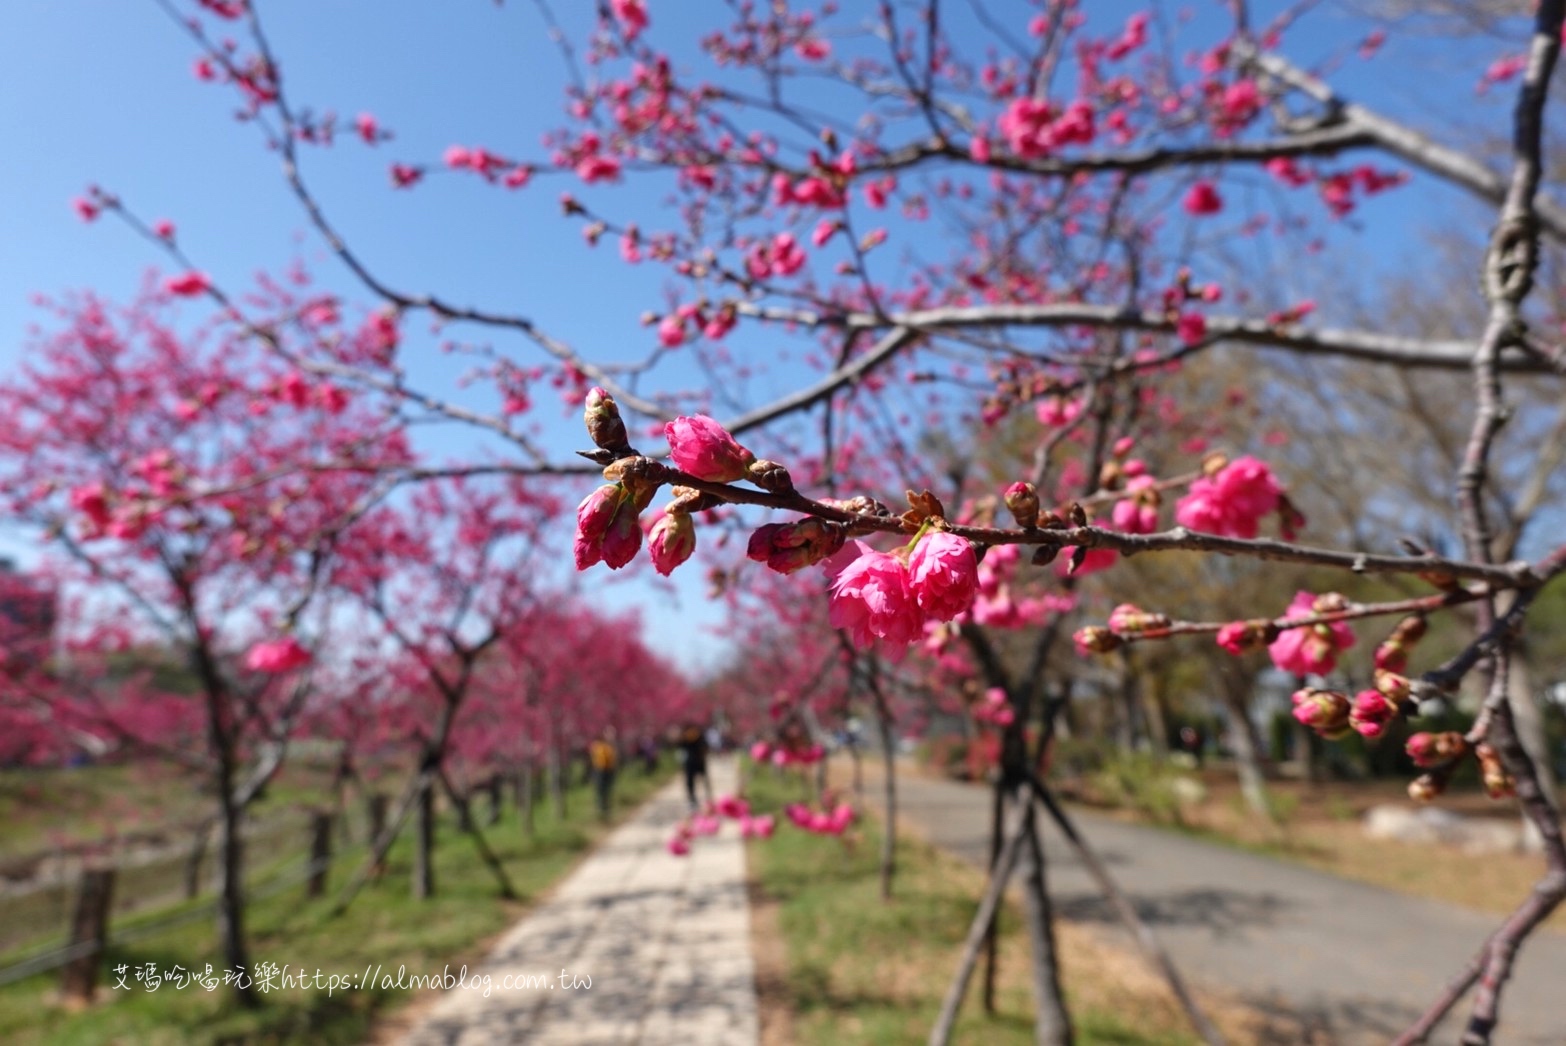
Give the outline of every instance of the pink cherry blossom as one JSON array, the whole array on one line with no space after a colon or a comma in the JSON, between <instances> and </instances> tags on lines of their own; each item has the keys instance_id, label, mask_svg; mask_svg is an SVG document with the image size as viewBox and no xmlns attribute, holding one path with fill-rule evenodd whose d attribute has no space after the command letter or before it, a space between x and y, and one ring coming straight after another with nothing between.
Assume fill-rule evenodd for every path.
<instances>
[{"instance_id":1,"label":"pink cherry blossom","mask_svg":"<svg viewBox=\"0 0 1566 1046\"><path fill-rule=\"evenodd\" d=\"M633 39L648 27L650 22L645 0L611 0L611 9L627 38Z\"/></svg>"},{"instance_id":2,"label":"pink cherry blossom","mask_svg":"<svg viewBox=\"0 0 1566 1046\"><path fill-rule=\"evenodd\" d=\"M909 558L908 571L911 586L918 604L931 620L947 621L972 607L978 588L978 564L971 542L945 531L931 529L922 537Z\"/></svg>"},{"instance_id":3,"label":"pink cherry blossom","mask_svg":"<svg viewBox=\"0 0 1566 1046\"><path fill-rule=\"evenodd\" d=\"M1272 661L1278 668L1295 675L1323 675L1333 670L1338 652L1352 647L1356 641L1352 630L1344 622L1333 622L1283 630L1268 648ZM1314 613L1317 596L1307 591L1299 591L1287 609L1286 617L1298 617Z\"/></svg>"},{"instance_id":4,"label":"pink cherry blossom","mask_svg":"<svg viewBox=\"0 0 1566 1046\"><path fill-rule=\"evenodd\" d=\"M847 629L853 642L860 649L869 648L880 638L898 649L917 640L922 632L924 617L910 584L908 569L901 560L890 554L868 550L845 567L832 583L829 616L831 627Z\"/></svg>"},{"instance_id":5,"label":"pink cherry blossom","mask_svg":"<svg viewBox=\"0 0 1566 1046\"><path fill-rule=\"evenodd\" d=\"M205 293L211 288L210 280L204 273L193 270L180 275L167 278L164 282L164 290L173 295L187 297L194 297Z\"/></svg>"},{"instance_id":6,"label":"pink cherry blossom","mask_svg":"<svg viewBox=\"0 0 1566 1046\"><path fill-rule=\"evenodd\" d=\"M280 639L265 641L253 645L247 652L244 665L253 672L280 673L304 666L311 662L311 655L290 635Z\"/></svg>"},{"instance_id":7,"label":"pink cherry blossom","mask_svg":"<svg viewBox=\"0 0 1566 1046\"><path fill-rule=\"evenodd\" d=\"M1193 530L1248 539L1256 537L1260 519L1278 508L1283 490L1267 464L1253 457L1246 456L1235 460L1211 478L1203 477L1193 481L1188 493L1177 502L1175 514L1177 522Z\"/></svg>"}]
</instances>

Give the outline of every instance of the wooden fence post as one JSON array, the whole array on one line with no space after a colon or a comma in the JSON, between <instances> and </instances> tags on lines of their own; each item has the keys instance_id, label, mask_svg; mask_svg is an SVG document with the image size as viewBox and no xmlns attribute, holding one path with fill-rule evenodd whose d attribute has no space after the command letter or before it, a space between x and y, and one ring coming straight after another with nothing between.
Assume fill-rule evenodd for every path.
<instances>
[{"instance_id":1,"label":"wooden fence post","mask_svg":"<svg viewBox=\"0 0 1566 1046\"><path fill-rule=\"evenodd\" d=\"M115 870L111 867L84 869L79 881L70 932L69 947L82 947L83 953L76 956L64 967L62 977L62 993L69 1002L84 1004L92 1002L98 971L107 939L107 931Z\"/></svg>"},{"instance_id":2,"label":"wooden fence post","mask_svg":"<svg viewBox=\"0 0 1566 1046\"><path fill-rule=\"evenodd\" d=\"M313 811L311 817L311 843L310 852L311 870L307 888L307 896L316 898L325 894L327 882L327 875L331 854L332 813L325 811Z\"/></svg>"},{"instance_id":3,"label":"wooden fence post","mask_svg":"<svg viewBox=\"0 0 1566 1046\"><path fill-rule=\"evenodd\" d=\"M368 797L369 833L369 841L372 846L382 835L385 829L390 797L385 792L375 792ZM385 875L386 869L384 859L375 865L371 873L374 878L379 879Z\"/></svg>"}]
</instances>

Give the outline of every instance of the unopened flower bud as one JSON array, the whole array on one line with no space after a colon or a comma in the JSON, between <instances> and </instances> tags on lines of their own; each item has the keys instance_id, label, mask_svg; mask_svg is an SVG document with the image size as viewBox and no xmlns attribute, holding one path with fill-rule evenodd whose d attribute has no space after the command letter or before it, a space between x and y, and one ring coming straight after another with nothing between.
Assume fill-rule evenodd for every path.
<instances>
[{"instance_id":1,"label":"unopened flower bud","mask_svg":"<svg viewBox=\"0 0 1566 1046\"><path fill-rule=\"evenodd\" d=\"M709 494L682 486L672 486L671 491L673 498L665 508L665 512L694 514L718 507L725 503L718 496Z\"/></svg>"},{"instance_id":2,"label":"unopened flower bud","mask_svg":"<svg viewBox=\"0 0 1566 1046\"><path fill-rule=\"evenodd\" d=\"M618 484L606 484L597 489L581 502L577 511L577 524L574 546L575 561L578 570L582 570L601 561L603 557L602 547L605 535L624 496L623 488Z\"/></svg>"},{"instance_id":3,"label":"unopened flower bud","mask_svg":"<svg viewBox=\"0 0 1566 1046\"><path fill-rule=\"evenodd\" d=\"M1421 732L1411 736L1406 745L1406 752L1415 765L1423 769L1432 769L1444 766L1465 755L1469 746L1461 734L1454 732L1431 733Z\"/></svg>"},{"instance_id":4,"label":"unopened flower bud","mask_svg":"<svg viewBox=\"0 0 1566 1046\"><path fill-rule=\"evenodd\" d=\"M1319 594L1312 604L1312 612L1319 614L1335 613L1347 609L1349 602L1343 595L1333 592Z\"/></svg>"},{"instance_id":5,"label":"unopened flower bud","mask_svg":"<svg viewBox=\"0 0 1566 1046\"><path fill-rule=\"evenodd\" d=\"M1121 646L1123 642L1120 636L1106 628L1098 626L1086 626L1076 631L1072 637L1077 650L1080 654L1099 653L1109 653Z\"/></svg>"},{"instance_id":6,"label":"unopened flower bud","mask_svg":"<svg viewBox=\"0 0 1566 1046\"><path fill-rule=\"evenodd\" d=\"M665 434L670 446L670 454L677 467L698 479L711 482L728 483L745 477L749 466L756 460L749 450L738 444L730 433L709 416L678 417L665 425Z\"/></svg>"},{"instance_id":7,"label":"unopened flower bud","mask_svg":"<svg viewBox=\"0 0 1566 1046\"><path fill-rule=\"evenodd\" d=\"M1246 621L1231 622L1221 627L1216 636L1217 644L1232 655L1239 656L1247 652L1261 648L1277 638L1277 630L1269 619L1255 619Z\"/></svg>"},{"instance_id":8,"label":"unopened flower bud","mask_svg":"<svg viewBox=\"0 0 1566 1046\"><path fill-rule=\"evenodd\" d=\"M639 512L647 507L664 481L667 472L664 467L648 458L634 455L618 459L603 469L605 479L621 483Z\"/></svg>"},{"instance_id":9,"label":"unopened flower bud","mask_svg":"<svg viewBox=\"0 0 1566 1046\"><path fill-rule=\"evenodd\" d=\"M1411 695L1411 681L1405 676L1398 673L1378 668L1374 673L1374 681L1375 689L1387 697L1387 699L1395 704L1401 705L1409 700Z\"/></svg>"},{"instance_id":10,"label":"unopened flower bud","mask_svg":"<svg viewBox=\"0 0 1566 1046\"><path fill-rule=\"evenodd\" d=\"M593 387L586 396L584 418L588 433L595 445L605 450L618 451L628 449L627 431L614 399L601 387Z\"/></svg>"},{"instance_id":11,"label":"unopened flower bud","mask_svg":"<svg viewBox=\"0 0 1566 1046\"><path fill-rule=\"evenodd\" d=\"M1479 743L1474 750L1480 767L1482 782L1488 797L1492 799L1502 799L1516 795L1516 781L1505 768L1498 754L1492 746L1486 743Z\"/></svg>"},{"instance_id":12,"label":"unopened flower bud","mask_svg":"<svg viewBox=\"0 0 1566 1046\"><path fill-rule=\"evenodd\" d=\"M1106 490L1112 490L1117 489L1124 477L1124 471L1120 461L1110 460L1102 464L1099 479L1099 488Z\"/></svg>"},{"instance_id":13,"label":"unopened flower bud","mask_svg":"<svg viewBox=\"0 0 1566 1046\"><path fill-rule=\"evenodd\" d=\"M628 564L640 549L643 536L639 520L640 507L630 495L623 496L603 538L602 549L603 562L612 569L618 569Z\"/></svg>"},{"instance_id":14,"label":"unopened flower bud","mask_svg":"<svg viewBox=\"0 0 1566 1046\"><path fill-rule=\"evenodd\" d=\"M1429 803L1444 791L1446 783L1444 778L1429 774L1424 774L1410 781L1408 788L1408 794L1411 799L1420 803Z\"/></svg>"},{"instance_id":15,"label":"unopened flower bud","mask_svg":"<svg viewBox=\"0 0 1566 1046\"><path fill-rule=\"evenodd\" d=\"M1107 624L1110 630L1119 635L1135 634L1168 627L1170 623L1169 618L1162 613L1146 612L1131 604L1121 604L1114 609L1109 616Z\"/></svg>"},{"instance_id":16,"label":"unopened flower bud","mask_svg":"<svg viewBox=\"0 0 1566 1046\"><path fill-rule=\"evenodd\" d=\"M1363 690L1355 698L1350 713L1350 724L1352 728L1366 738L1372 740L1380 737L1397 713L1396 706L1383 694L1376 690Z\"/></svg>"},{"instance_id":17,"label":"unopened flower bud","mask_svg":"<svg viewBox=\"0 0 1566 1046\"><path fill-rule=\"evenodd\" d=\"M1008 509L1012 514L1018 526L1024 529L1031 529L1037 525L1040 506L1037 491L1033 484L1024 482L1014 482L1005 489L1003 499Z\"/></svg>"},{"instance_id":18,"label":"unopened flower bud","mask_svg":"<svg viewBox=\"0 0 1566 1046\"><path fill-rule=\"evenodd\" d=\"M794 487L789 473L783 465L767 459L757 459L748 466L746 477L758 487L766 491L780 494L794 492Z\"/></svg>"},{"instance_id":19,"label":"unopened flower bud","mask_svg":"<svg viewBox=\"0 0 1566 1046\"><path fill-rule=\"evenodd\" d=\"M683 512L667 512L654 523L648 536L649 550L655 569L662 575L668 576L673 569L688 560L696 548L696 529L691 516Z\"/></svg>"},{"instance_id":20,"label":"unopened flower bud","mask_svg":"<svg viewBox=\"0 0 1566 1046\"><path fill-rule=\"evenodd\" d=\"M794 523L762 525L752 535L747 546L747 557L755 561L762 562L776 572L789 574L814 564L834 554L842 548L846 533L843 527L815 517L808 517Z\"/></svg>"},{"instance_id":21,"label":"unopened flower bud","mask_svg":"<svg viewBox=\"0 0 1566 1046\"><path fill-rule=\"evenodd\" d=\"M1347 734L1350 729L1351 703L1346 695L1336 691L1308 687L1295 692L1292 698L1294 718L1327 739L1337 739Z\"/></svg>"},{"instance_id":22,"label":"unopened flower bud","mask_svg":"<svg viewBox=\"0 0 1566 1046\"><path fill-rule=\"evenodd\" d=\"M1200 470L1205 477L1211 478L1228 466L1229 460L1226 454L1220 451L1214 451L1204 456L1201 463Z\"/></svg>"},{"instance_id":23,"label":"unopened flower bud","mask_svg":"<svg viewBox=\"0 0 1566 1046\"><path fill-rule=\"evenodd\" d=\"M1057 545L1041 545L1036 547L1031 559L1031 563L1036 566L1042 566L1050 564L1058 557L1061 547Z\"/></svg>"},{"instance_id":24,"label":"unopened flower bud","mask_svg":"<svg viewBox=\"0 0 1566 1046\"><path fill-rule=\"evenodd\" d=\"M1083 527L1087 525L1089 521L1085 510L1080 503L1073 501L1066 508L1067 516L1069 520L1074 527Z\"/></svg>"}]
</instances>

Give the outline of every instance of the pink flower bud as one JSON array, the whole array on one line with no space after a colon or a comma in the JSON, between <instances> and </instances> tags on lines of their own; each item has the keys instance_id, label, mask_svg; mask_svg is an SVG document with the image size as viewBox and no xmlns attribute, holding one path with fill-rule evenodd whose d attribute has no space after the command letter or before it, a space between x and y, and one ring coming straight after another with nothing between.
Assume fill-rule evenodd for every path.
<instances>
[{"instance_id":1,"label":"pink flower bud","mask_svg":"<svg viewBox=\"0 0 1566 1046\"><path fill-rule=\"evenodd\" d=\"M701 480L726 483L744 478L747 468L754 459L754 455L742 446L716 421L703 415L677 417L666 424L664 434L670 445L671 457L679 469Z\"/></svg>"},{"instance_id":2,"label":"pink flower bud","mask_svg":"<svg viewBox=\"0 0 1566 1046\"><path fill-rule=\"evenodd\" d=\"M1216 637L1217 644L1231 654L1237 656L1259 648L1266 643L1270 622L1262 620L1232 622L1220 627Z\"/></svg>"},{"instance_id":3,"label":"pink flower bud","mask_svg":"<svg viewBox=\"0 0 1566 1046\"><path fill-rule=\"evenodd\" d=\"M581 502L577 511L577 525L574 543L575 564L578 570L584 570L602 560L604 538L624 496L624 488L619 484L606 484L597 489Z\"/></svg>"},{"instance_id":4,"label":"pink flower bud","mask_svg":"<svg viewBox=\"0 0 1566 1046\"><path fill-rule=\"evenodd\" d=\"M1329 740L1344 736L1350 729L1351 704L1346 695L1336 691L1308 688L1304 688L1293 695L1293 716L1301 723Z\"/></svg>"},{"instance_id":5,"label":"pink flower bud","mask_svg":"<svg viewBox=\"0 0 1566 1046\"><path fill-rule=\"evenodd\" d=\"M1073 642L1079 654L1101 653L1110 653L1122 645L1123 640L1108 629L1097 626L1087 626L1076 631L1073 636Z\"/></svg>"},{"instance_id":6,"label":"pink flower bud","mask_svg":"<svg viewBox=\"0 0 1566 1046\"><path fill-rule=\"evenodd\" d=\"M1196 216L1210 215L1220 212L1223 206L1223 201L1214 185L1207 181L1199 181L1193 184L1182 201L1184 209L1189 213Z\"/></svg>"},{"instance_id":7,"label":"pink flower bud","mask_svg":"<svg viewBox=\"0 0 1566 1046\"><path fill-rule=\"evenodd\" d=\"M1350 724L1353 729L1368 739L1376 739L1384 733L1387 725L1396 717L1396 707L1377 690L1365 690L1356 695L1350 713Z\"/></svg>"},{"instance_id":8,"label":"pink flower bud","mask_svg":"<svg viewBox=\"0 0 1566 1046\"><path fill-rule=\"evenodd\" d=\"M590 437L596 446L607 450L618 451L626 448L628 444L626 429L614 400L604 389L595 386L588 392L585 402L584 420Z\"/></svg>"},{"instance_id":9,"label":"pink flower bud","mask_svg":"<svg viewBox=\"0 0 1566 1046\"><path fill-rule=\"evenodd\" d=\"M1159 613L1149 613L1131 604L1120 604L1111 613L1107 623L1110 630L1119 635L1135 634L1154 629L1166 628L1171 623L1166 615Z\"/></svg>"},{"instance_id":10,"label":"pink flower bud","mask_svg":"<svg viewBox=\"0 0 1566 1046\"><path fill-rule=\"evenodd\" d=\"M757 741L751 747L749 751L751 759L759 763L767 761L772 750L766 741Z\"/></svg>"},{"instance_id":11,"label":"pink flower bud","mask_svg":"<svg viewBox=\"0 0 1566 1046\"><path fill-rule=\"evenodd\" d=\"M1454 761L1467 753L1468 745L1463 736L1455 732L1432 733L1420 732L1411 736L1406 744L1406 752L1415 765L1423 769L1435 769Z\"/></svg>"},{"instance_id":12,"label":"pink flower bud","mask_svg":"<svg viewBox=\"0 0 1566 1046\"><path fill-rule=\"evenodd\" d=\"M640 548L643 536L638 517L639 511L634 499L623 495L604 535L602 543L602 558L604 563L612 569L618 569L630 563Z\"/></svg>"},{"instance_id":13,"label":"pink flower bud","mask_svg":"<svg viewBox=\"0 0 1566 1046\"><path fill-rule=\"evenodd\" d=\"M673 569L688 560L696 548L696 532L692 518L687 512L664 513L653 526L649 535L649 550L655 569L662 575L668 576Z\"/></svg>"},{"instance_id":14,"label":"pink flower bud","mask_svg":"<svg viewBox=\"0 0 1566 1046\"><path fill-rule=\"evenodd\" d=\"M1033 484L1019 481L1011 484L1005 490L1003 496L1006 505L1013 515L1019 527L1027 529L1037 525L1040 507L1040 503L1037 491Z\"/></svg>"}]
</instances>

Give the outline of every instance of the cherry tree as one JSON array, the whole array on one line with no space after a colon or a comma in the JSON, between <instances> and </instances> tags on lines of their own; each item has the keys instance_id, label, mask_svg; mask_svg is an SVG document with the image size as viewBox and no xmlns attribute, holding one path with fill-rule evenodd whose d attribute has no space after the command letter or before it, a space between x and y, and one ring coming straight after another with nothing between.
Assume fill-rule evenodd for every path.
<instances>
[{"instance_id":1,"label":"cherry tree","mask_svg":"<svg viewBox=\"0 0 1566 1046\"><path fill-rule=\"evenodd\" d=\"M1505 442L1520 382L1556 382L1564 369L1554 296L1533 294L1566 232L1566 211L1542 193L1544 117L1563 27L1561 0L1539 0L1523 48L1474 71L1475 85L1516 96L1504 147L1448 141L1334 85L1348 63L1379 61L1388 33L1371 23L1308 62L1303 8L1261 23L1242 0L1203 20L1155 4L1121 18L1066 0L1008 7L919 2L734 5L689 50L659 39L668 12L643 0L610 0L579 36L560 28L546 2L532 5L561 46L566 118L539 139L454 143L440 155L391 158L389 191L418 195L438 173L502 195L566 181L560 212L610 264L654 268L666 280L663 300L634 303L646 332L630 354L573 342L532 318L533 302L457 305L456 290L401 287L345 237L308 174L336 141L392 149L395 113L338 123L329 100L297 97L261 3L161 3L194 47L197 77L226 92L301 206L302 217L363 294L363 328L300 341L301 328L338 326L341 313L238 301L108 190L83 196L80 213L123 217L186 270L169 292L215 299L232 327L265 344L304 381L399 398L408 410L467 423L508 450L456 472L554 476L603 472L579 507L571 556L588 579L644 561L668 575L693 558L735 565L744 528L745 570L794 576L785 600L816 599L852 648L896 662L915 644L964 649L952 672L983 680L985 713L1000 730L1001 817L994 870L931 1041L945 1041L1005 884L1022 863L1040 1042L1071 1041L1071 1022L1061 997L1037 816L1051 816L1093 861L1037 769L1070 686L1045 693L1044 669L1069 617L1104 604L1072 637L1084 656L1155 641L1212 642L1231 654L1266 648L1277 667L1304 678L1330 673L1355 629L1377 629L1375 684L1354 696L1324 685L1299 689L1293 715L1322 736L1379 736L1390 723L1442 706L1472 677L1484 696L1467 732L1413 735L1414 796L1431 800L1469 759L1497 798L1514 795L1545 844L1542 879L1401 1041L1422 1041L1476 983L1464 1041L1487 1042L1498 1022L1501 991L1523 940L1566 897L1566 856L1555 806L1520 735L1510 680L1529 604L1566 569L1566 551L1537 536L1540 499L1513 490L1503 461L1539 451ZM1302 505L1256 434L1219 449L1179 431L1196 415L1178 394L1181 375L1237 358L1260 393L1279 353L1308 368L1345 361L1370 374L1433 370L1470 375L1469 432L1449 477L1454 511L1420 518L1441 540L1411 541L1381 527L1350 544L1312 543ZM1489 244L1471 260L1482 279L1483 321L1441 336L1405 332L1373 310L1357 327L1296 260L1346 249L1349 223L1375 224L1382 195L1418 189L1488 214ZM1283 586L1237 620L1188 621L1117 586L1125 557L1184 553L1343 576L1418 579L1420 595L1371 601ZM418 387L385 359L411 317L495 341L471 351L491 398L463 404ZM584 406L591 470L520 422L538 415L528 391L546 381ZM1430 617L1472 613L1465 649L1437 664L1421 657L1418 638ZM942 470L953 439L1012 457L998 475ZM1292 263L1268 270L1233 252L1236 243L1269 244ZM997 654L1002 634L1025 645L1020 667Z\"/></svg>"},{"instance_id":2,"label":"cherry tree","mask_svg":"<svg viewBox=\"0 0 1566 1046\"><path fill-rule=\"evenodd\" d=\"M380 473L407 463L406 442L385 407L302 375L221 323L193 329L174 303L184 290L156 280L129 307L115 307L89 294L54 305L53 328L40 333L21 372L0 388L6 416L3 461L6 510L41 533L50 558L46 573L61 590L57 647L6 680L7 704L24 703L61 743L99 754L115 750L160 756L198 775L215 796L220 877L218 910L223 957L233 968L246 966L241 823L245 811L277 771L313 692L311 645L329 636L332 622L324 581L344 528L385 493ZM126 673L115 657L136 648L155 650L186 668L196 694L173 692L148 668Z\"/></svg>"}]
</instances>

